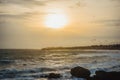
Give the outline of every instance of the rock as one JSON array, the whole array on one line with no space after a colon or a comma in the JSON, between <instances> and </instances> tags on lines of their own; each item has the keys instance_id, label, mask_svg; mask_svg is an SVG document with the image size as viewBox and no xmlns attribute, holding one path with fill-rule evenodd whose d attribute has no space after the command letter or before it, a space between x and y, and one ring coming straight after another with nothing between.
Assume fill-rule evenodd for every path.
<instances>
[{"instance_id":1,"label":"rock","mask_svg":"<svg viewBox=\"0 0 120 80\"><path fill-rule=\"evenodd\" d=\"M90 71L89 70L82 67L78 67L80 66L72 68L70 72L73 77L82 78L86 78L87 80L90 76Z\"/></svg>"},{"instance_id":2,"label":"rock","mask_svg":"<svg viewBox=\"0 0 120 80\"><path fill-rule=\"evenodd\" d=\"M109 80L120 80L120 72L116 72L115 71L111 72L107 72L107 77L109 77Z\"/></svg>"},{"instance_id":3,"label":"rock","mask_svg":"<svg viewBox=\"0 0 120 80\"><path fill-rule=\"evenodd\" d=\"M42 74L41 76L40 74L40 78L48 78L48 74Z\"/></svg>"},{"instance_id":4,"label":"rock","mask_svg":"<svg viewBox=\"0 0 120 80\"><path fill-rule=\"evenodd\" d=\"M48 78L60 78L62 76L60 74L54 73L50 73L48 76Z\"/></svg>"},{"instance_id":5,"label":"rock","mask_svg":"<svg viewBox=\"0 0 120 80\"><path fill-rule=\"evenodd\" d=\"M100 71L96 71L96 74L93 78L93 80L120 80L120 72L116 72L114 71L110 72Z\"/></svg>"},{"instance_id":6,"label":"rock","mask_svg":"<svg viewBox=\"0 0 120 80\"><path fill-rule=\"evenodd\" d=\"M97 75L93 76L93 79L91 80L104 80L104 76L106 75L106 72L101 70L102 71L96 71L95 74Z\"/></svg>"},{"instance_id":7,"label":"rock","mask_svg":"<svg viewBox=\"0 0 120 80\"><path fill-rule=\"evenodd\" d=\"M102 77L106 75L106 72L101 70L102 71L96 71L95 73L98 77Z\"/></svg>"},{"instance_id":8,"label":"rock","mask_svg":"<svg viewBox=\"0 0 120 80\"><path fill-rule=\"evenodd\" d=\"M0 60L0 63L3 64L9 64L15 62L12 60Z\"/></svg>"}]
</instances>

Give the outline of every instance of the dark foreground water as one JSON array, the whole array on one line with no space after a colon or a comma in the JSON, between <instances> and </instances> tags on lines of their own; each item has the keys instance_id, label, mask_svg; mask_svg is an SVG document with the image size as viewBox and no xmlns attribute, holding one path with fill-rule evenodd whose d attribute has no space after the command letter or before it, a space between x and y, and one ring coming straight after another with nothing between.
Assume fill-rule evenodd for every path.
<instances>
[{"instance_id":1,"label":"dark foreground water","mask_svg":"<svg viewBox=\"0 0 120 80\"><path fill-rule=\"evenodd\" d=\"M70 73L69 74L70 69L76 66L80 66L89 69L91 72L91 76L95 74L93 73L97 70L114 71L120 71L120 50L62 50L50 51L32 50L0 50L0 80L49 80L46 78L41 78L41 74L43 76L50 73L60 73L63 77L58 80L83 80L81 79L72 79Z\"/></svg>"}]
</instances>

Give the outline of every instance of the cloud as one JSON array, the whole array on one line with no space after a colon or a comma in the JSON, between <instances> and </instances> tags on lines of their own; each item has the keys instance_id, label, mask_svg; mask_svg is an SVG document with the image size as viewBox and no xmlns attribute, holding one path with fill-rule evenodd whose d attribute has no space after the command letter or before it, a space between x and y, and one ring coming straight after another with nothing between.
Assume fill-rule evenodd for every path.
<instances>
[{"instance_id":1,"label":"cloud","mask_svg":"<svg viewBox=\"0 0 120 80\"><path fill-rule=\"evenodd\" d=\"M28 15L37 14L41 15L48 14L55 14L51 12L44 12L44 10L40 7L43 6L44 6L48 3L54 1L58 1L56 0L0 0L0 17L3 17L1 16L6 17L20 17L18 16L23 17L24 17Z\"/></svg>"},{"instance_id":2,"label":"cloud","mask_svg":"<svg viewBox=\"0 0 120 80\"><path fill-rule=\"evenodd\" d=\"M85 3L83 1L79 0L77 2L73 2L75 3L73 4L68 8L79 8L85 6Z\"/></svg>"},{"instance_id":3,"label":"cloud","mask_svg":"<svg viewBox=\"0 0 120 80\"><path fill-rule=\"evenodd\" d=\"M0 4L15 4L27 7L40 6L44 6L45 4L45 2L36 0L0 0Z\"/></svg>"},{"instance_id":4,"label":"cloud","mask_svg":"<svg viewBox=\"0 0 120 80\"><path fill-rule=\"evenodd\" d=\"M103 20L95 21L96 24L102 24L107 26L120 27L120 19L113 19L109 20Z\"/></svg>"},{"instance_id":5,"label":"cloud","mask_svg":"<svg viewBox=\"0 0 120 80\"><path fill-rule=\"evenodd\" d=\"M0 14L0 19L1 17L0 21L1 19L10 18L20 18L24 15L19 14L21 15L17 15L7 14Z\"/></svg>"},{"instance_id":6,"label":"cloud","mask_svg":"<svg viewBox=\"0 0 120 80\"><path fill-rule=\"evenodd\" d=\"M120 0L109 0L117 5L114 6L116 7L120 7Z\"/></svg>"},{"instance_id":7,"label":"cloud","mask_svg":"<svg viewBox=\"0 0 120 80\"><path fill-rule=\"evenodd\" d=\"M111 1L115 1L120 2L120 0L109 0Z\"/></svg>"},{"instance_id":8,"label":"cloud","mask_svg":"<svg viewBox=\"0 0 120 80\"><path fill-rule=\"evenodd\" d=\"M0 0L0 4L15 4L19 5L30 8L36 6L46 6L47 4L47 3L55 1L59 1L57 0Z\"/></svg>"},{"instance_id":9,"label":"cloud","mask_svg":"<svg viewBox=\"0 0 120 80\"><path fill-rule=\"evenodd\" d=\"M26 12L18 14L14 14L4 13L0 12L0 20L11 19L22 19L26 18L26 19L30 17L31 16L38 15L42 15L53 14L57 14L53 12Z\"/></svg>"}]
</instances>

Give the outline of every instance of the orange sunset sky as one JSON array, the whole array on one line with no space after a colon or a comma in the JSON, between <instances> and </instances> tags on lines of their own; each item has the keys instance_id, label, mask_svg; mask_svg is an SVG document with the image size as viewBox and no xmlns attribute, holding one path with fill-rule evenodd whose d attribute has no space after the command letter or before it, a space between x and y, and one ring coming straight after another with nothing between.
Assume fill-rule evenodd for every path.
<instances>
[{"instance_id":1,"label":"orange sunset sky","mask_svg":"<svg viewBox=\"0 0 120 80\"><path fill-rule=\"evenodd\" d=\"M120 34L119 36L120 30L120 0L0 0L0 48L24 48L37 49L45 47L69 46L82 46L86 45L103 44L108 44L119 43L120 41Z\"/></svg>"}]
</instances>

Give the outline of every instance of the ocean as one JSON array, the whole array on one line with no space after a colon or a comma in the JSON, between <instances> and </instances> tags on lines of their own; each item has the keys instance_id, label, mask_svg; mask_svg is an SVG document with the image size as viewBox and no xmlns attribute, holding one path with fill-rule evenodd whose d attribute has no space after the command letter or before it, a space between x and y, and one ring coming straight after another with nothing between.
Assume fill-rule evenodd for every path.
<instances>
[{"instance_id":1,"label":"ocean","mask_svg":"<svg viewBox=\"0 0 120 80\"><path fill-rule=\"evenodd\" d=\"M93 76L97 70L104 70L109 72L110 71L120 71L120 50L93 50L95 49L87 50L88 49L80 50L48 50L22 49L1 49L0 52L0 80L50 80L42 76L46 75L50 73L59 73L63 76L57 80L83 80L81 79L71 78L70 69L77 66L80 66L90 70L91 72L91 76Z\"/></svg>"}]
</instances>

